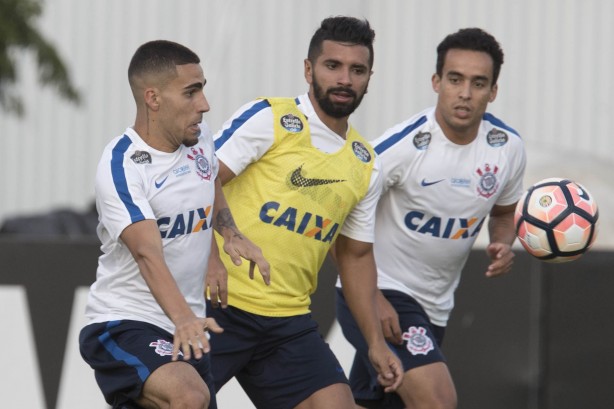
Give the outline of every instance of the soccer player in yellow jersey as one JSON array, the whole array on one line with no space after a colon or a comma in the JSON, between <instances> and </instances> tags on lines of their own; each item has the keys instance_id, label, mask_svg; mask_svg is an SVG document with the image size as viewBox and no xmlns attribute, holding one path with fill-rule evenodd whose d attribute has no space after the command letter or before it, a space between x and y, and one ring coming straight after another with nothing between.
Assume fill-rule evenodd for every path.
<instances>
[{"instance_id":1,"label":"soccer player in yellow jersey","mask_svg":"<svg viewBox=\"0 0 614 409\"><path fill-rule=\"evenodd\" d=\"M247 236L261 247L271 266L271 285L249 279L244 266L235 266L222 251L221 256L228 273L227 308L211 308L212 315L225 330L222 334L211 334L213 372L217 391L234 375L256 407L269 409L312 408L351 409L354 403L347 379L338 361L319 333L309 311L310 296L316 288L318 271L334 242L339 272L348 303L368 343L371 361L379 374L379 380L387 390L395 390L401 382L401 363L386 345L375 309L376 272L372 248L375 209L382 185L379 163L370 145L349 125L348 118L361 102L372 74L374 32L366 20L340 16L325 19L312 38L304 65L309 92L295 98L263 98L246 104L231 117L214 137L224 191L237 224ZM225 296L216 292L224 289L224 268L210 263L208 277L212 303L216 306L219 295L225 307Z\"/></svg>"}]
</instances>

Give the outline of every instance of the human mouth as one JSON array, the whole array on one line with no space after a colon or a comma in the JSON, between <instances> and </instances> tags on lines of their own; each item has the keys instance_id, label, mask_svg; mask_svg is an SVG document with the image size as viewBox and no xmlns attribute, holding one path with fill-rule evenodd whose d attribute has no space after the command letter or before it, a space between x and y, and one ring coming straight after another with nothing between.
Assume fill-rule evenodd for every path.
<instances>
[{"instance_id":1,"label":"human mouth","mask_svg":"<svg viewBox=\"0 0 614 409\"><path fill-rule=\"evenodd\" d=\"M471 112L470 108L463 106L457 106L459 107L455 107L454 110L457 116L460 118L464 119L469 117L471 113Z\"/></svg>"},{"instance_id":2,"label":"human mouth","mask_svg":"<svg viewBox=\"0 0 614 409\"><path fill-rule=\"evenodd\" d=\"M192 133L197 135L200 134L200 122L199 122L191 124L188 128L188 130Z\"/></svg>"},{"instance_id":3,"label":"human mouth","mask_svg":"<svg viewBox=\"0 0 614 409\"><path fill-rule=\"evenodd\" d=\"M355 98L355 94L356 93L351 90L333 90L329 91L329 96L333 102L338 103L343 103L343 104L352 102Z\"/></svg>"},{"instance_id":4,"label":"human mouth","mask_svg":"<svg viewBox=\"0 0 614 409\"><path fill-rule=\"evenodd\" d=\"M333 104L342 104L344 105L352 103L353 99L354 99L351 95L347 94L335 93L331 93L330 95L330 99Z\"/></svg>"}]
</instances>

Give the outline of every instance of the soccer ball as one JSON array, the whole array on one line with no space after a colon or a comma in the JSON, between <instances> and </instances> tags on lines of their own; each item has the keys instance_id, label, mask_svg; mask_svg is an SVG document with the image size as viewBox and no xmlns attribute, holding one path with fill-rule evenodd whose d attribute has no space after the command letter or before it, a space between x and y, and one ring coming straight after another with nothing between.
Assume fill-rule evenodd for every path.
<instances>
[{"instance_id":1,"label":"soccer ball","mask_svg":"<svg viewBox=\"0 0 614 409\"><path fill-rule=\"evenodd\" d=\"M585 253L595 241L597 234L598 208L593 196L580 184L567 179L555 178L550 178L539 181L528 189L522 196L517 205L514 216L516 234L525 250L535 257L543 261L557 263L575 260Z\"/></svg>"}]
</instances>

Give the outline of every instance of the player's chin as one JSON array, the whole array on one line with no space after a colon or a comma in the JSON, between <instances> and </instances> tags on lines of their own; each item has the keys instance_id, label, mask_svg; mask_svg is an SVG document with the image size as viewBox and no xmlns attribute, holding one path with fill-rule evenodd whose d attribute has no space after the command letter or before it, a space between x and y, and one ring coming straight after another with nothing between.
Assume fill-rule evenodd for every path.
<instances>
[{"instance_id":1,"label":"player's chin","mask_svg":"<svg viewBox=\"0 0 614 409\"><path fill-rule=\"evenodd\" d=\"M184 139L183 144L188 147L195 146L198 142L198 138L200 135L200 131L196 132L194 132L188 133Z\"/></svg>"}]
</instances>

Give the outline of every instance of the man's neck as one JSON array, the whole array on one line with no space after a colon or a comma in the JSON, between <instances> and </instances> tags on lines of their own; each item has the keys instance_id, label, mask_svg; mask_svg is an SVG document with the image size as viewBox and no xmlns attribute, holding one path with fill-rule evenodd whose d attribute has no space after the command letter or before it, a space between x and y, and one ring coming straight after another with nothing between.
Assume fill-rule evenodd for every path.
<instances>
[{"instance_id":1,"label":"man's neck","mask_svg":"<svg viewBox=\"0 0 614 409\"><path fill-rule=\"evenodd\" d=\"M344 117L340 118L333 117L325 113L321 108L315 99L313 98L312 93L309 93L309 98L314 109L320 120L331 130L341 137L341 138L346 139L347 131L349 126L348 122L349 116Z\"/></svg>"},{"instance_id":2,"label":"man's neck","mask_svg":"<svg viewBox=\"0 0 614 409\"><path fill-rule=\"evenodd\" d=\"M134 130L145 143L154 149L162 152L166 152L171 153L177 150L178 146L172 146L169 141L158 135L161 135L160 131L156 129L146 122L139 121L137 120L133 127Z\"/></svg>"}]
</instances>

